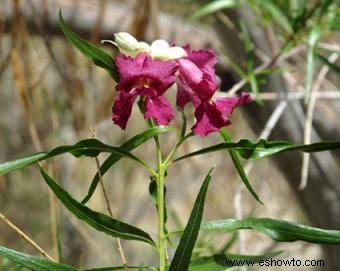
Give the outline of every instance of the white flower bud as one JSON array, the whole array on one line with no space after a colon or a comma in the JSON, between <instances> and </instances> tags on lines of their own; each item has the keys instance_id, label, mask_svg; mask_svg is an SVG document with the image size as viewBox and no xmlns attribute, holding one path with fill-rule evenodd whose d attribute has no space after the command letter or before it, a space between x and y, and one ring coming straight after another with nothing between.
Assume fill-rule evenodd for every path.
<instances>
[{"instance_id":1,"label":"white flower bud","mask_svg":"<svg viewBox=\"0 0 340 271\"><path fill-rule=\"evenodd\" d=\"M187 56L187 55L184 49L180 47L170 47L170 45L164 40L155 40L151 45L151 54L152 58L156 59L165 60L172 60Z\"/></svg>"},{"instance_id":2,"label":"white flower bud","mask_svg":"<svg viewBox=\"0 0 340 271\"><path fill-rule=\"evenodd\" d=\"M139 43L133 36L128 33L124 32L122 32L114 34L115 40L115 44L116 42L117 46L122 53L126 54L127 51L128 53L127 55L135 53L138 49L139 47Z\"/></svg>"}]
</instances>

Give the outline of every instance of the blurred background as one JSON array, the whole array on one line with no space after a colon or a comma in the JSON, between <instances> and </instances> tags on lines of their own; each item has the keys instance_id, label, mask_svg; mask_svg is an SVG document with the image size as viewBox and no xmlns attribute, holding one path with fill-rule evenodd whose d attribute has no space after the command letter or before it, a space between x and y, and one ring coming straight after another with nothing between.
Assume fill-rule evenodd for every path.
<instances>
[{"instance_id":1,"label":"blurred background","mask_svg":"<svg viewBox=\"0 0 340 271\"><path fill-rule=\"evenodd\" d=\"M234 95L243 90L251 92L255 101L234 112L229 130L235 140L242 138L256 139L287 140L297 143L307 143L323 140L339 140L340 130L339 30L340 16L338 1L324 0L281 0L217 1L171 0L167 1L149 0L0 0L0 162L38 151L50 149L57 145L74 143L80 139L92 137L91 127L97 139L116 146L147 127L136 109L124 132L111 122L111 108L116 85L105 71L92 64L66 40L58 26L58 10L61 9L65 20L72 30L86 40L98 46L103 39L112 39L115 32L129 32L139 39L149 42L159 37L179 45L190 44L195 49L211 47L217 52L219 60L217 71L221 84L219 96ZM185 224L204 176L212 165L216 166L205 209L204 220L238 218L253 216L283 219L320 227L340 230L340 151L303 155L299 153L290 153L251 163L244 162L250 181L265 205L257 203L244 187L227 153L211 154L203 158L193 158L174 165L169 171L167 182L168 225L171 230L181 229ZM60 240L63 261L80 268L119 265L120 261L115 242L73 217L49 192L36 167L31 167L0 177L0 212L57 259ZM130 161L122 160L103 177L105 182L115 217L130 224L134 224L156 236L157 232L154 207L148 193L149 178L147 172ZM279 259L325 260L325 266L313 270L340 270L340 246L325 246L303 243L278 244L259 234L245 231L238 234L201 235L195 253L202 255L224 251L255 255L282 249L286 251ZM82 200L96 171L96 160L88 158L76 159L69 155L62 155L48 165L55 178L77 199ZM156 254L144 244L123 241L129 264L156 264ZM35 255L37 253L4 223L0 219L0 245ZM182 146L181 153L186 153L221 141L217 134L204 138L195 137ZM152 161L155 154L155 144L151 141L135 151L136 155ZM99 188L88 204L93 209L106 212L105 201ZM175 135L165 134L161 136L165 154L175 142ZM14 265L0 257L0 270L13 270ZM294 270L312 270L307 267L294 267ZM110 53L114 49L105 44L104 49ZM193 116L189 115L189 123L194 124ZM105 155L100 155L100 161L105 160Z\"/></svg>"}]
</instances>

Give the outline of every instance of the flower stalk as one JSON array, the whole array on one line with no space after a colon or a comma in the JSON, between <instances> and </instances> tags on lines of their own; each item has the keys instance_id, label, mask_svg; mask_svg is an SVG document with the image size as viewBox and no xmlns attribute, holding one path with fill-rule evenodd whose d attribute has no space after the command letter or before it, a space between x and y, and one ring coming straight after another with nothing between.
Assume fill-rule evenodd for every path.
<instances>
[{"instance_id":1,"label":"flower stalk","mask_svg":"<svg viewBox=\"0 0 340 271\"><path fill-rule=\"evenodd\" d=\"M165 271L166 258L165 257L166 236L165 229L165 212L164 214L165 206L165 195L164 191L165 183L165 173L166 169L162 159L161 148L159 138L158 136L155 137L157 156L157 160L158 168L156 176L157 188L157 199L158 221L158 236L159 242L158 246L159 260L159 271Z\"/></svg>"}]
</instances>

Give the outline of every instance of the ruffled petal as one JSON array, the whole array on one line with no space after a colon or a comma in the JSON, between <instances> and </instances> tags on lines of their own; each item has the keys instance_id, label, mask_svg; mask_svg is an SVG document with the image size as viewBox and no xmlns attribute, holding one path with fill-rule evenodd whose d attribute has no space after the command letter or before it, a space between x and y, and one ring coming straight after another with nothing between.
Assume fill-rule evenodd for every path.
<instances>
[{"instance_id":1,"label":"ruffled petal","mask_svg":"<svg viewBox=\"0 0 340 271\"><path fill-rule=\"evenodd\" d=\"M214 66L216 63L216 57L214 53L210 50L190 51L190 49L186 48L188 54L187 58L180 59L178 62L179 64L179 73L182 80L195 94L201 101L207 101L213 96L217 89L218 85L215 73Z\"/></svg>"},{"instance_id":2,"label":"ruffled petal","mask_svg":"<svg viewBox=\"0 0 340 271\"><path fill-rule=\"evenodd\" d=\"M179 107L183 109L187 103L192 102L196 108L200 103L200 99L198 97L187 84L184 83L182 79L179 79L177 82L178 90L177 88L176 105Z\"/></svg>"},{"instance_id":3,"label":"ruffled petal","mask_svg":"<svg viewBox=\"0 0 340 271\"><path fill-rule=\"evenodd\" d=\"M235 108L239 106L250 102L251 100L249 93L242 93L241 98L220 98L206 102L201 103L196 109L195 114L196 120L196 124L192 128L194 133L201 136L205 136L212 132L219 131L219 129L228 125L231 124L229 117Z\"/></svg>"},{"instance_id":4,"label":"ruffled petal","mask_svg":"<svg viewBox=\"0 0 340 271\"><path fill-rule=\"evenodd\" d=\"M113 122L123 129L125 130L127 122L131 114L132 110L133 104L136 98L136 95L132 95L129 93L124 92L120 92L116 98L115 97L114 103L112 109L112 118Z\"/></svg>"},{"instance_id":5,"label":"ruffled petal","mask_svg":"<svg viewBox=\"0 0 340 271\"><path fill-rule=\"evenodd\" d=\"M145 101L145 111L144 115L145 119L149 119L152 118L156 121L157 125L167 125L174 117L174 113L172 107L170 103L165 96L158 96L154 97L147 97Z\"/></svg>"},{"instance_id":6,"label":"ruffled petal","mask_svg":"<svg viewBox=\"0 0 340 271\"><path fill-rule=\"evenodd\" d=\"M181 59L177 62L179 62L179 72L182 79L190 86L194 86L198 84L202 81L203 77L203 73L199 68L199 67L195 65L195 63L187 59Z\"/></svg>"},{"instance_id":7,"label":"ruffled petal","mask_svg":"<svg viewBox=\"0 0 340 271\"><path fill-rule=\"evenodd\" d=\"M215 100L216 107L221 113L224 119L228 119L228 116L232 113L235 108L239 106L250 102L251 101L251 97L249 93L243 92L241 93L241 97L233 97L219 98Z\"/></svg>"},{"instance_id":8,"label":"ruffled petal","mask_svg":"<svg viewBox=\"0 0 340 271\"><path fill-rule=\"evenodd\" d=\"M122 91L129 92L140 84L147 83L150 88L156 89L158 94L160 95L166 91L176 80L175 73L177 69L178 64L174 61L169 61L153 60L149 54L143 53L134 58L129 57L122 55L116 56L116 64L119 74L120 80L117 86L117 91Z\"/></svg>"},{"instance_id":9,"label":"ruffled petal","mask_svg":"<svg viewBox=\"0 0 340 271\"><path fill-rule=\"evenodd\" d=\"M216 125L215 121L213 121L216 116L219 118L218 114L216 111L214 114L213 110L209 110L210 105L208 104L203 103L198 107L197 107L195 112L196 124L192 127L192 131L197 135L201 136L205 136L212 132L215 132L219 130L219 129Z\"/></svg>"},{"instance_id":10,"label":"ruffled petal","mask_svg":"<svg viewBox=\"0 0 340 271\"><path fill-rule=\"evenodd\" d=\"M217 60L215 52L211 49L205 49L194 51L191 50L189 46L187 46L183 49L185 49L187 53L187 58L197 65L202 71L209 73L212 72L209 70L214 69L214 67L217 62Z\"/></svg>"}]
</instances>

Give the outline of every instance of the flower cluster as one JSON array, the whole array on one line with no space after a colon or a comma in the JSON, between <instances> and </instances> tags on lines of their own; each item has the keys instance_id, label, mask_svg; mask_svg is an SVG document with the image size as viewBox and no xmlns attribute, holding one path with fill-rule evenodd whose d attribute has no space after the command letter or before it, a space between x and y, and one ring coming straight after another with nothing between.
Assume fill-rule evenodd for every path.
<instances>
[{"instance_id":1,"label":"flower cluster","mask_svg":"<svg viewBox=\"0 0 340 271\"><path fill-rule=\"evenodd\" d=\"M230 124L229 116L237 106L250 102L250 95L243 92L240 98L215 98L214 94L218 88L214 67L217 61L215 53L209 49L194 51L188 46L180 47L170 46L165 40L158 40L149 45L143 42L139 42L133 37L126 33L115 34L116 45L122 53L116 57L116 64L119 75L119 81L117 87L118 94L114 101L112 120L124 130L131 113L133 104L137 97L142 96L144 103L144 119L153 119L157 125L167 125L174 117L173 107L163 94L173 85L177 83L177 99L176 103L179 108L183 109L187 103L191 102L195 109L196 124L192 127L192 131L198 135L205 136L212 132L219 131L219 129Z\"/></svg>"}]
</instances>

